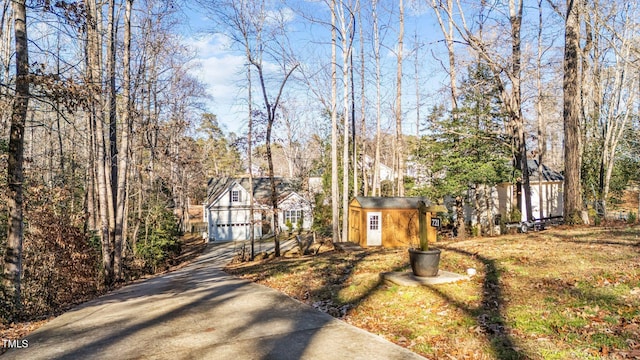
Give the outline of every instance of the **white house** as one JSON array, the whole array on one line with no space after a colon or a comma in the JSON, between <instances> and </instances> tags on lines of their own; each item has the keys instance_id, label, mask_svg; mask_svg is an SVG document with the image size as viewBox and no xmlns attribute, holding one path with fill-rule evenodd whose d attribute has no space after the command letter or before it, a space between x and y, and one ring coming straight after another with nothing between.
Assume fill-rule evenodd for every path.
<instances>
[{"instance_id":1,"label":"white house","mask_svg":"<svg viewBox=\"0 0 640 360\"><path fill-rule=\"evenodd\" d=\"M465 220L475 226L479 224L486 230L496 215L500 214L504 219L515 208L516 198L520 195L520 203L522 204L521 221L527 221L526 207L524 207L525 197L520 184L503 183L495 186L478 185L469 190L469 202L465 207ZM564 178L562 174L549 168L543 164L539 173L537 160L528 160L529 175L531 194L532 218L537 219L563 216L563 186Z\"/></svg>"},{"instance_id":2,"label":"white house","mask_svg":"<svg viewBox=\"0 0 640 360\"><path fill-rule=\"evenodd\" d=\"M393 181L396 175L392 168L380 162L379 167L380 165L380 181ZM374 169L375 159L367 155L363 155L363 162L364 166L370 175L369 174L369 180L370 184L373 180L373 173Z\"/></svg>"},{"instance_id":3,"label":"white house","mask_svg":"<svg viewBox=\"0 0 640 360\"><path fill-rule=\"evenodd\" d=\"M255 239L272 232L273 218L270 205L271 187L269 178L253 178L254 213L252 220L250 214L249 178L212 178L208 184L206 200L204 204L204 220L207 224L208 241L223 241L246 240L250 239L250 230L253 225ZM280 178L275 178L278 197L278 207L279 211L278 222L280 229L287 229L286 223L288 219L296 230L300 223L304 229L310 229L313 220L311 203L293 190L294 186L293 181Z\"/></svg>"}]
</instances>

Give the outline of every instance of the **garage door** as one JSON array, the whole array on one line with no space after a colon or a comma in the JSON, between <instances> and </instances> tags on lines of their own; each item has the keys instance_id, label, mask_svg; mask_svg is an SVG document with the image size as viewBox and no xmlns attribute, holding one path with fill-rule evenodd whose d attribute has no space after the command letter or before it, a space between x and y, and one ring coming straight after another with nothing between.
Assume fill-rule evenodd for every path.
<instances>
[{"instance_id":1,"label":"garage door","mask_svg":"<svg viewBox=\"0 0 640 360\"><path fill-rule=\"evenodd\" d=\"M249 228L250 224L246 223L231 223L229 224L216 224L216 234L215 239L219 241L245 240L247 240L249 236Z\"/></svg>"}]
</instances>

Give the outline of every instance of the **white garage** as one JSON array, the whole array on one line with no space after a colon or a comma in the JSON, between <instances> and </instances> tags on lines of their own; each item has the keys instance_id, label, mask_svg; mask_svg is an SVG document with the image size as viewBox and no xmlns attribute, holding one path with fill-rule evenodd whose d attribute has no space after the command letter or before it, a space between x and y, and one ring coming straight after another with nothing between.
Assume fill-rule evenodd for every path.
<instances>
[{"instance_id":1,"label":"white garage","mask_svg":"<svg viewBox=\"0 0 640 360\"><path fill-rule=\"evenodd\" d=\"M249 233L250 229L250 224L246 223L235 223L225 224L221 223L219 224L214 224L215 228L213 234L215 240L222 241L242 240L246 240L250 235Z\"/></svg>"},{"instance_id":2,"label":"white garage","mask_svg":"<svg viewBox=\"0 0 640 360\"><path fill-rule=\"evenodd\" d=\"M268 232L273 228L272 219L268 214L270 209L270 202L271 184L269 178L260 178L254 179L254 216L252 221L250 215L250 205L249 186L247 178L221 178L209 180L207 199L204 205L204 220L208 225L208 238L210 242L245 240L250 239L252 225L254 229L254 234L256 238L262 237L263 227ZM289 181L278 178L277 183L278 194L280 199L279 207L281 207L280 228L285 228L285 217L297 226L300 222L306 230L312 225L312 209L310 203L292 190L293 187Z\"/></svg>"}]
</instances>

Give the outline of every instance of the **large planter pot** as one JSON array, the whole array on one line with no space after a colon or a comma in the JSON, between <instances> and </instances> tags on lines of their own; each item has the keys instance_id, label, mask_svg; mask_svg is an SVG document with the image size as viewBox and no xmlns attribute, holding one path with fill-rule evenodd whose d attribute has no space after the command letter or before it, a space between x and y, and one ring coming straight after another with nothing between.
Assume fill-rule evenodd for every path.
<instances>
[{"instance_id":1,"label":"large planter pot","mask_svg":"<svg viewBox=\"0 0 640 360\"><path fill-rule=\"evenodd\" d=\"M410 261L411 267L414 275L421 277L432 277L437 276L438 272L441 250L439 249L431 249L426 251L422 251L417 249L409 249Z\"/></svg>"}]
</instances>

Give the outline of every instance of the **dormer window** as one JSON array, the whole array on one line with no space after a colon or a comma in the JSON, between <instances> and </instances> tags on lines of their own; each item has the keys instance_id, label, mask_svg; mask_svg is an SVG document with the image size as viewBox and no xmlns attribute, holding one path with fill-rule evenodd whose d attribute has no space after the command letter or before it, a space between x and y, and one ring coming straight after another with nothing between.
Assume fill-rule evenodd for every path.
<instances>
[{"instance_id":1,"label":"dormer window","mask_svg":"<svg viewBox=\"0 0 640 360\"><path fill-rule=\"evenodd\" d=\"M231 202L239 202L240 200L240 191L236 190L232 190L231 193Z\"/></svg>"}]
</instances>

